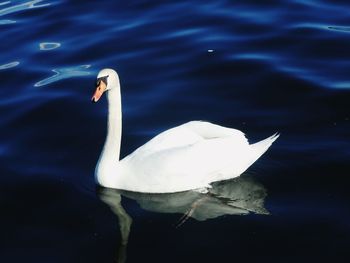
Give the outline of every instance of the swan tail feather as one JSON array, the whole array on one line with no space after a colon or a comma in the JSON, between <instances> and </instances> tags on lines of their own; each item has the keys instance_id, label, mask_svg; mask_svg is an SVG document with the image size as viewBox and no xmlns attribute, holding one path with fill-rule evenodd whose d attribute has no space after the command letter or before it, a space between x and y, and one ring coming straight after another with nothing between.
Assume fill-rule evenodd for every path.
<instances>
[{"instance_id":1,"label":"swan tail feather","mask_svg":"<svg viewBox=\"0 0 350 263\"><path fill-rule=\"evenodd\" d=\"M278 133L276 133L271 136L263 140L256 143L250 145L250 146L255 153L255 157L257 157L252 161L254 162L267 151L274 141L278 140L276 139L281 135Z\"/></svg>"},{"instance_id":2,"label":"swan tail feather","mask_svg":"<svg viewBox=\"0 0 350 263\"><path fill-rule=\"evenodd\" d=\"M249 145L249 149L245 156L235 165L238 166L234 169L232 169L232 164L220 169L220 172L216 171L210 174L210 182L213 182L225 180L237 177L243 173L258 159L267 151L272 144L280 135L279 133L275 133L275 134L265 139L253 144Z\"/></svg>"}]
</instances>

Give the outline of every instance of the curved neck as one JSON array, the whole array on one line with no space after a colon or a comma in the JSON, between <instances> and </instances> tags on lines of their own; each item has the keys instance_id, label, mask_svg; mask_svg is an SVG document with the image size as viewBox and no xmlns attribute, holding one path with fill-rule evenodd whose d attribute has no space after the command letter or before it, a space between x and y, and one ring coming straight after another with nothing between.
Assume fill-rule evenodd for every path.
<instances>
[{"instance_id":1,"label":"curved neck","mask_svg":"<svg viewBox=\"0 0 350 263\"><path fill-rule=\"evenodd\" d=\"M107 92L108 108L108 112L107 133L106 140L100 157L100 161L104 160L105 161L113 161L118 162L120 157L121 136L122 132L122 118L121 101L120 88L113 88Z\"/></svg>"}]
</instances>

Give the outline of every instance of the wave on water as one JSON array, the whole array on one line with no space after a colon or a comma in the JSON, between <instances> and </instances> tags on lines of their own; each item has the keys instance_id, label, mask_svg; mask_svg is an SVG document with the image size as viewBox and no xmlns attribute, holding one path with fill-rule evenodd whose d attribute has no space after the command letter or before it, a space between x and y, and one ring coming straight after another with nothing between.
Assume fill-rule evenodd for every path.
<instances>
[{"instance_id":1,"label":"wave on water","mask_svg":"<svg viewBox=\"0 0 350 263\"><path fill-rule=\"evenodd\" d=\"M67 67L58 69L54 69L52 70L55 74L52 76L44 79L34 84L35 87L40 87L60 80L69 78L74 77L78 77L87 76L91 74L92 73L86 70L92 66L90 65L80 65L82 66L71 67Z\"/></svg>"},{"instance_id":2,"label":"wave on water","mask_svg":"<svg viewBox=\"0 0 350 263\"><path fill-rule=\"evenodd\" d=\"M39 8L46 7L51 5L51 3L47 3L41 4L38 3L45 2L45 0L32 0L34 1L29 1L13 5L11 1L7 1L3 2L0 3L0 9L3 5L4 7L5 8L1 9L0 10L0 17L24 11L26 10ZM0 25L2 25L16 23L16 20L2 19L0 21Z\"/></svg>"}]
</instances>

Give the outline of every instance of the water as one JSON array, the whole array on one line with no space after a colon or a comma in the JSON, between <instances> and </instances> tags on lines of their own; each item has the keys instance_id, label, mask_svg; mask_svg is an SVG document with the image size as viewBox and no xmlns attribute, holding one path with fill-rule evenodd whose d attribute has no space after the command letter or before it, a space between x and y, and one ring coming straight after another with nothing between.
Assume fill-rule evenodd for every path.
<instances>
[{"instance_id":1,"label":"water","mask_svg":"<svg viewBox=\"0 0 350 263\"><path fill-rule=\"evenodd\" d=\"M320 261L349 262L348 247L350 243L349 178L350 25L348 1L295 0L281 1L160 1L76 1L0 1L0 75L1 79L0 122L1 220L2 231L0 262L76 262L210 262L239 261L252 262L315 262ZM104 67L114 67L120 74L123 99L123 129L122 156L126 155L163 130L194 119L205 120L244 131L253 143L278 131L283 134L267 153L251 167L241 181L231 181L218 186L212 195L196 194L156 197L96 189L93 176L94 167L104 140L106 107L105 99L93 106L90 101L97 72ZM128 243L123 242L128 234Z\"/></svg>"}]
</instances>

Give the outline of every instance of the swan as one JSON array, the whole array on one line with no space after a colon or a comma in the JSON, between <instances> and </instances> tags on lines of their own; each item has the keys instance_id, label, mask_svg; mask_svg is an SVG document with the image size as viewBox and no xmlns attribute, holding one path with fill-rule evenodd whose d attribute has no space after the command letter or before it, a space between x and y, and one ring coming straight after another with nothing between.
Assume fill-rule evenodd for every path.
<instances>
[{"instance_id":1,"label":"swan","mask_svg":"<svg viewBox=\"0 0 350 263\"><path fill-rule=\"evenodd\" d=\"M104 187L144 193L171 193L191 190L204 191L209 188L213 182L227 180L239 176L263 154L280 135L276 134L254 144L249 144L244 134L239 130L228 128L202 121L192 121L164 131L124 158L120 160L120 152L122 128L122 116L121 97L119 76L115 70L106 68L100 71L97 76L96 89L91 100L96 103L106 92L108 103L108 118L106 139L95 169L95 179L98 184Z\"/></svg>"}]
</instances>

